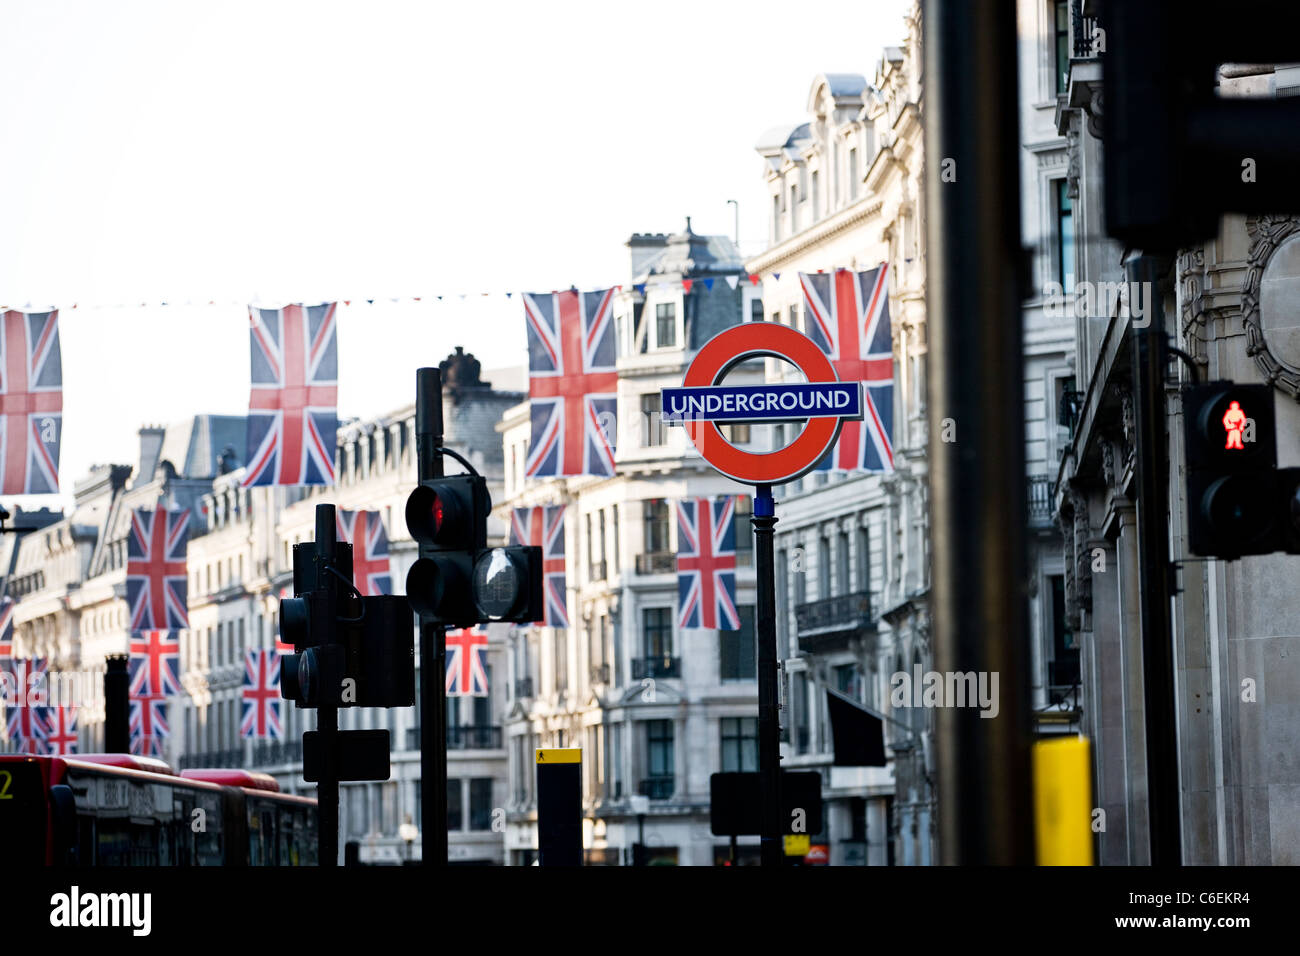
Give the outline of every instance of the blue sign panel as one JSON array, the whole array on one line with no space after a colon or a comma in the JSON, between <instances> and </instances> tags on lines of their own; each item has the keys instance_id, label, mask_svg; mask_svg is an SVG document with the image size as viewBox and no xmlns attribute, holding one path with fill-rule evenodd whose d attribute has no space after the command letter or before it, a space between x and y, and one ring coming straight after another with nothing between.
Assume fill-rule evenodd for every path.
<instances>
[{"instance_id":1,"label":"blue sign panel","mask_svg":"<svg viewBox=\"0 0 1300 956\"><path fill-rule=\"evenodd\" d=\"M662 389L662 421L666 424L681 425L688 421L763 422L797 421L817 417L834 417L844 419L860 419L862 415L862 390L859 382L818 382L727 386L671 387Z\"/></svg>"}]
</instances>

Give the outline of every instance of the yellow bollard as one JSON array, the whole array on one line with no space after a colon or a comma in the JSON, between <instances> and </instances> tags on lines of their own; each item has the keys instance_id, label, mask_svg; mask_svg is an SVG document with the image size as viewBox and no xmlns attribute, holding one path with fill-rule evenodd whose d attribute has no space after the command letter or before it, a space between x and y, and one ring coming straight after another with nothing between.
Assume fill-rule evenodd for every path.
<instances>
[{"instance_id":1,"label":"yellow bollard","mask_svg":"<svg viewBox=\"0 0 1300 956\"><path fill-rule=\"evenodd\" d=\"M1038 865L1064 865L1089 866L1093 864L1092 805L1090 779L1089 741L1081 736L1035 741L1033 749L1036 855Z\"/></svg>"}]
</instances>

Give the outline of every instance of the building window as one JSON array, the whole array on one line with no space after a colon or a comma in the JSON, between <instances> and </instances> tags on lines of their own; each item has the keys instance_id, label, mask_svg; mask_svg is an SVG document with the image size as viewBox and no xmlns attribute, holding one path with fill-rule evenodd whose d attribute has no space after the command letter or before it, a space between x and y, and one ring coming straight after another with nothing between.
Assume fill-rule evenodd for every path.
<instances>
[{"instance_id":1,"label":"building window","mask_svg":"<svg viewBox=\"0 0 1300 956\"><path fill-rule=\"evenodd\" d=\"M791 230L792 234L797 233L800 227L798 215L798 189L797 185L792 185L790 189L790 200Z\"/></svg>"},{"instance_id":2,"label":"building window","mask_svg":"<svg viewBox=\"0 0 1300 956\"><path fill-rule=\"evenodd\" d=\"M848 594L850 590L850 548L849 535L845 532L841 532L838 537L837 562L838 591L842 594Z\"/></svg>"},{"instance_id":3,"label":"building window","mask_svg":"<svg viewBox=\"0 0 1300 956\"><path fill-rule=\"evenodd\" d=\"M819 174L818 170L811 173L811 185L812 217L814 223L820 219L820 195Z\"/></svg>"},{"instance_id":4,"label":"building window","mask_svg":"<svg viewBox=\"0 0 1300 956\"><path fill-rule=\"evenodd\" d=\"M449 831L461 831L464 827L464 819L461 778L447 778L447 827Z\"/></svg>"},{"instance_id":5,"label":"building window","mask_svg":"<svg viewBox=\"0 0 1300 956\"><path fill-rule=\"evenodd\" d=\"M554 633L553 658L555 673L555 683L557 692L567 690L568 665L567 656L567 630L557 628Z\"/></svg>"},{"instance_id":6,"label":"building window","mask_svg":"<svg viewBox=\"0 0 1300 956\"><path fill-rule=\"evenodd\" d=\"M764 321L765 317L763 309L763 303L761 299L756 298L751 300L751 321L759 322Z\"/></svg>"},{"instance_id":7,"label":"building window","mask_svg":"<svg viewBox=\"0 0 1300 956\"><path fill-rule=\"evenodd\" d=\"M616 575L619 571L620 551L619 514L619 505L614 505L612 509L612 546L610 556L612 563L612 570Z\"/></svg>"},{"instance_id":8,"label":"building window","mask_svg":"<svg viewBox=\"0 0 1300 956\"><path fill-rule=\"evenodd\" d=\"M807 676L802 672L792 673L792 725L791 729L797 756L809 753L810 731L808 708Z\"/></svg>"},{"instance_id":9,"label":"building window","mask_svg":"<svg viewBox=\"0 0 1300 956\"><path fill-rule=\"evenodd\" d=\"M796 329L800 328L798 317L797 305L791 305L788 310L789 314L789 326Z\"/></svg>"},{"instance_id":10,"label":"building window","mask_svg":"<svg viewBox=\"0 0 1300 956\"><path fill-rule=\"evenodd\" d=\"M642 610L643 624L644 656L651 660L667 661L671 659L673 650L672 609L665 607L655 607Z\"/></svg>"},{"instance_id":11,"label":"building window","mask_svg":"<svg viewBox=\"0 0 1300 956\"><path fill-rule=\"evenodd\" d=\"M772 200L772 229L774 242L778 242L781 240L780 217L780 199L778 195L773 195Z\"/></svg>"},{"instance_id":12,"label":"building window","mask_svg":"<svg viewBox=\"0 0 1300 956\"><path fill-rule=\"evenodd\" d=\"M828 537L824 536L819 538L818 551L818 599L824 599L831 596L831 574L830 541Z\"/></svg>"},{"instance_id":13,"label":"building window","mask_svg":"<svg viewBox=\"0 0 1300 956\"><path fill-rule=\"evenodd\" d=\"M607 575L606 562L607 557L606 552L606 518L605 511L602 509L598 514L598 539L597 559L599 563L600 579L604 579Z\"/></svg>"},{"instance_id":14,"label":"building window","mask_svg":"<svg viewBox=\"0 0 1300 956\"><path fill-rule=\"evenodd\" d=\"M676 329L675 303L661 303L656 305L656 341L658 349L675 347L677 342Z\"/></svg>"},{"instance_id":15,"label":"building window","mask_svg":"<svg viewBox=\"0 0 1300 956\"><path fill-rule=\"evenodd\" d=\"M747 495L739 495L736 500L735 513L735 529L736 563L737 567L750 567L753 562L754 534L751 518L752 514L752 499Z\"/></svg>"},{"instance_id":16,"label":"building window","mask_svg":"<svg viewBox=\"0 0 1300 956\"><path fill-rule=\"evenodd\" d=\"M848 167L850 200L856 200L858 196L859 188L858 151L854 146L848 150Z\"/></svg>"},{"instance_id":17,"label":"building window","mask_svg":"<svg viewBox=\"0 0 1300 956\"><path fill-rule=\"evenodd\" d=\"M758 770L757 741L757 718L749 717L725 718L721 719L722 772L749 772Z\"/></svg>"},{"instance_id":18,"label":"building window","mask_svg":"<svg viewBox=\"0 0 1300 956\"><path fill-rule=\"evenodd\" d=\"M1080 682L1080 657L1078 644L1066 621L1064 578L1061 574L1050 576L1053 648L1053 659L1050 665L1049 685L1057 687L1072 687Z\"/></svg>"},{"instance_id":19,"label":"building window","mask_svg":"<svg viewBox=\"0 0 1300 956\"><path fill-rule=\"evenodd\" d=\"M644 503L644 549L647 554L662 554L669 552L669 509L666 499L647 499Z\"/></svg>"},{"instance_id":20,"label":"building window","mask_svg":"<svg viewBox=\"0 0 1300 956\"><path fill-rule=\"evenodd\" d=\"M756 663L755 617L753 605L738 605L737 609L741 626L739 630L732 631L728 630L719 632L721 674L721 681L755 680L757 676Z\"/></svg>"},{"instance_id":21,"label":"building window","mask_svg":"<svg viewBox=\"0 0 1300 956\"><path fill-rule=\"evenodd\" d=\"M662 421L660 392L646 393L641 396L642 430L642 441L643 447L657 447L663 445L665 436L664 430L665 426Z\"/></svg>"},{"instance_id":22,"label":"building window","mask_svg":"<svg viewBox=\"0 0 1300 956\"><path fill-rule=\"evenodd\" d=\"M1070 63L1069 36L1069 5L1067 0L1054 0L1054 25L1056 80L1055 90L1058 95L1066 93L1068 87Z\"/></svg>"},{"instance_id":23,"label":"building window","mask_svg":"<svg viewBox=\"0 0 1300 956\"><path fill-rule=\"evenodd\" d=\"M857 664L846 664L834 668L833 672L837 691L854 700L860 700L859 696L861 685L859 670Z\"/></svg>"},{"instance_id":24,"label":"building window","mask_svg":"<svg viewBox=\"0 0 1300 956\"><path fill-rule=\"evenodd\" d=\"M858 586L860 591L865 592L870 591L870 565L869 542L869 529L864 526L857 529L858 573Z\"/></svg>"},{"instance_id":25,"label":"building window","mask_svg":"<svg viewBox=\"0 0 1300 956\"><path fill-rule=\"evenodd\" d=\"M674 776L673 729L671 720L646 720L647 760L647 776L652 785L650 794L661 799L672 795L671 784Z\"/></svg>"},{"instance_id":26,"label":"building window","mask_svg":"<svg viewBox=\"0 0 1300 956\"><path fill-rule=\"evenodd\" d=\"M741 424L731 424L721 425L720 429L725 439L733 444L745 444L751 441L751 426L747 423Z\"/></svg>"},{"instance_id":27,"label":"building window","mask_svg":"<svg viewBox=\"0 0 1300 956\"><path fill-rule=\"evenodd\" d=\"M471 778L469 783L470 791L470 814L469 829L475 831L487 831L491 829L493 808L492 801L493 780L489 778Z\"/></svg>"},{"instance_id":28,"label":"building window","mask_svg":"<svg viewBox=\"0 0 1300 956\"><path fill-rule=\"evenodd\" d=\"M1067 180L1061 179L1053 181L1056 204L1056 229L1058 260L1056 264L1056 278L1065 293L1073 292L1075 278L1074 271L1074 254L1075 236L1072 209L1072 201L1068 193Z\"/></svg>"}]
</instances>

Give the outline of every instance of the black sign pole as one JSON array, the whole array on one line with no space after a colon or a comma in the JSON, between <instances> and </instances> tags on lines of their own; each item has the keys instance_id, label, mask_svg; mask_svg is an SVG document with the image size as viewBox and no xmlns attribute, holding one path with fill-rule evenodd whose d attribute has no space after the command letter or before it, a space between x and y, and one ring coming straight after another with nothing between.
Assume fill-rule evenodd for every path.
<instances>
[{"instance_id":1,"label":"black sign pole","mask_svg":"<svg viewBox=\"0 0 1300 956\"><path fill-rule=\"evenodd\" d=\"M420 657L421 677L419 706L421 735L421 813L422 865L445 865L448 857L445 673L445 628L420 615ZM418 481L443 476L443 465L440 451L443 441L441 374L439 368L422 368L417 371L416 428Z\"/></svg>"},{"instance_id":2,"label":"black sign pole","mask_svg":"<svg viewBox=\"0 0 1300 956\"><path fill-rule=\"evenodd\" d=\"M321 776L317 785L318 813L318 865L334 867L338 865L339 817L338 706L329 702L338 700L340 688L322 688L317 715L317 726L322 756ZM335 562L336 522L335 506L328 504L318 504L315 514L315 590L326 590L328 597L327 607L335 614L338 608L336 578L323 569ZM330 621L331 630L337 627L336 622Z\"/></svg>"},{"instance_id":3,"label":"black sign pole","mask_svg":"<svg viewBox=\"0 0 1300 956\"><path fill-rule=\"evenodd\" d=\"M1027 277L1021 237L1018 129L1016 4L1010 0L927 0L924 10L926 35L924 143L927 160L926 201L928 228L927 276L930 490L933 551L931 611L935 670L942 674L998 674L1002 697L996 718L969 707L939 707L935 719L940 860L946 865L1026 865L1034 862L1030 735L1025 484L1025 403L1021 300ZM955 421L955 441L946 434L948 421Z\"/></svg>"},{"instance_id":4,"label":"black sign pole","mask_svg":"<svg viewBox=\"0 0 1300 956\"><path fill-rule=\"evenodd\" d=\"M781 812L780 774L779 712L774 571L774 527L776 520L771 485L761 484L755 488L752 522L755 535L757 604L756 615L758 670L758 749L762 816L761 843L761 862L763 866L781 866L784 859Z\"/></svg>"},{"instance_id":5,"label":"black sign pole","mask_svg":"<svg viewBox=\"0 0 1300 956\"><path fill-rule=\"evenodd\" d=\"M1169 262L1144 254L1127 265L1131 296L1143 295L1149 311L1147 328L1132 327L1131 361L1136 430L1139 609L1142 645L1150 857L1151 865L1181 865L1180 780L1178 766L1177 705L1174 694L1175 667L1171 629L1170 559L1168 533L1169 504L1165 378L1166 363L1164 313L1159 281Z\"/></svg>"}]
</instances>

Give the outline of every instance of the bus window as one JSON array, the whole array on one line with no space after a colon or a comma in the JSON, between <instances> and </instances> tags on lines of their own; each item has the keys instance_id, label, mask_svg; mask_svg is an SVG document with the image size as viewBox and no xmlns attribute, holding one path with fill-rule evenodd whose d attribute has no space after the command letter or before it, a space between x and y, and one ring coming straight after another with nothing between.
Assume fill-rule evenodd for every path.
<instances>
[{"instance_id":1,"label":"bus window","mask_svg":"<svg viewBox=\"0 0 1300 956\"><path fill-rule=\"evenodd\" d=\"M45 839L48 815L47 796L39 767L33 763L7 761L0 764L0 834L4 835L5 861L38 866L45 864Z\"/></svg>"}]
</instances>

